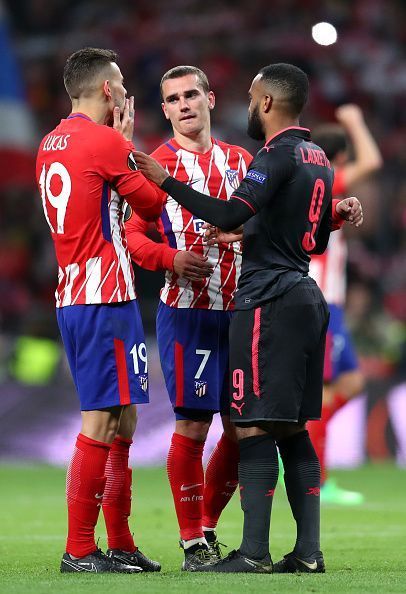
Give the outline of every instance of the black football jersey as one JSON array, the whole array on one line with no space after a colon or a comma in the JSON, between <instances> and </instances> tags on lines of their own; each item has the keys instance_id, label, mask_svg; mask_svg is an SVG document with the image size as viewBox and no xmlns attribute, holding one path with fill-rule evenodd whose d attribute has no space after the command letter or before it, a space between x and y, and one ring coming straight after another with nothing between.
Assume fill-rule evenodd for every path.
<instances>
[{"instance_id":1,"label":"black football jersey","mask_svg":"<svg viewBox=\"0 0 406 594\"><path fill-rule=\"evenodd\" d=\"M308 273L311 253L322 253L326 247L331 227L333 170L323 150L311 141L310 131L304 128L294 127L282 131L268 141L253 160L244 179L233 195L246 203L256 214L244 224L243 256L242 267L236 298L236 309L251 309L288 291Z\"/></svg>"}]
</instances>

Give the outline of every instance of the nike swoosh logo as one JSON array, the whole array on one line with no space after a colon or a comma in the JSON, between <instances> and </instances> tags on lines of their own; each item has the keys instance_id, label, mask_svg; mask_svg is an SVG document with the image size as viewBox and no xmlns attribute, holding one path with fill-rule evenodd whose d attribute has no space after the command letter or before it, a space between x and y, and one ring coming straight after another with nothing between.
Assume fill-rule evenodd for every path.
<instances>
[{"instance_id":1,"label":"nike swoosh logo","mask_svg":"<svg viewBox=\"0 0 406 594\"><path fill-rule=\"evenodd\" d=\"M254 568L259 568L259 569L267 571L272 572L272 565L263 565L260 563L255 562L254 560L248 559L244 557L244 561L250 566Z\"/></svg>"},{"instance_id":2,"label":"nike swoosh logo","mask_svg":"<svg viewBox=\"0 0 406 594\"><path fill-rule=\"evenodd\" d=\"M196 487L201 486L204 484L202 483L197 483L199 484L185 485L182 484L180 489L183 491L189 490Z\"/></svg>"},{"instance_id":3,"label":"nike swoosh logo","mask_svg":"<svg viewBox=\"0 0 406 594\"><path fill-rule=\"evenodd\" d=\"M317 562L316 560L311 563L309 563L299 558L297 558L299 562L300 562L304 565L311 570L316 570L317 568Z\"/></svg>"},{"instance_id":4,"label":"nike swoosh logo","mask_svg":"<svg viewBox=\"0 0 406 594\"><path fill-rule=\"evenodd\" d=\"M81 572L79 571L93 572L97 572L96 568L93 563L78 563L76 564L72 562L72 563L65 559L64 558L63 563L71 567L76 571ZM90 565L91 567L92 568L88 569L83 565Z\"/></svg>"},{"instance_id":5,"label":"nike swoosh logo","mask_svg":"<svg viewBox=\"0 0 406 594\"><path fill-rule=\"evenodd\" d=\"M190 186L191 186L203 180L201 179L194 179L196 180L191 180L186 183Z\"/></svg>"},{"instance_id":6,"label":"nike swoosh logo","mask_svg":"<svg viewBox=\"0 0 406 594\"><path fill-rule=\"evenodd\" d=\"M96 499L102 499L103 497L103 493L101 494L96 493L95 496Z\"/></svg>"}]
</instances>

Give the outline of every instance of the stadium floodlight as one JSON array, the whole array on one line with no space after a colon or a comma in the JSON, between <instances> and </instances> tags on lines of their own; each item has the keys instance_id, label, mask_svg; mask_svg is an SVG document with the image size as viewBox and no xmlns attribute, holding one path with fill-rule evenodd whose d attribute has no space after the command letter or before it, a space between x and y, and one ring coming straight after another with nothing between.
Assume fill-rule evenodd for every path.
<instances>
[{"instance_id":1,"label":"stadium floodlight","mask_svg":"<svg viewBox=\"0 0 406 594\"><path fill-rule=\"evenodd\" d=\"M319 22L312 27L312 36L315 42L321 45L327 46L335 43L338 37L336 28L331 24L327 22Z\"/></svg>"}]
</instances>

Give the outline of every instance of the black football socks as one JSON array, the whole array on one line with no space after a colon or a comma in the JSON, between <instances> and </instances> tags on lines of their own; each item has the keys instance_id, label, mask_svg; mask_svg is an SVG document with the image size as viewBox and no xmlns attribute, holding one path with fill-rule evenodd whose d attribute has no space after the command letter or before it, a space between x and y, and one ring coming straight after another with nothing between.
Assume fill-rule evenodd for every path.
<instances>
[{"instance_id":1,"label":"black football socks","mask_svg":"<svg viewBox=\"0 0 406 594\"><path fill-rule=\"evenodd\" d=\"M297 527L297 538L294 552L298 557L305 558L320 550L320 464L307 431L302 431L288 438L278 441L279 450L284 466L284 477L286 490L290 505Z\"/></svg>"},{"instance_id":2,"label":"black football socks","mask_svg":"<svg viewBox=\"0 0 406 594\"><path fill-rule=\"evenodd\" d=\"M278 458L275 442L268 434L245 438L239 441L240 456L239 469L239 481L241 500L241 507L244 513L243 539L240 548L242 554L251 559L262 559L269 554L269 537L270 521L273 497L278 478Z\"/></svg>"}]
</instances>

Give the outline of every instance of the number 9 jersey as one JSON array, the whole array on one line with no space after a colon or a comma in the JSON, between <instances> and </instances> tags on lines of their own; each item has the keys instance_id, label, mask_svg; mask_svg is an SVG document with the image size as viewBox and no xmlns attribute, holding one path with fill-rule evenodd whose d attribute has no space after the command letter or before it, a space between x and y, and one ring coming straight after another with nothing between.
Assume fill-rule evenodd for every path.
<instances>
[{"instance_id":1,"label":"number 9 jersey","mask_svg":"<svg viewBox=\"0 0 406 594\"><path fill-rule=\"evenodd\" d=\"M323 252L327 245L333 221L332 195L333 172L325 153L310 140L310 131L304 128L292 127L281 131L269 140L254 158L243 181L233 195L247 204L256 214L244 224L244 244L242 266L236 297L236 310L253 309L275 297L279 297L294 287L309 271L310 254Z\"/></svg>"},{"instance_id":2,"label":"number 9 jersey","mask_svg":"<svg viewBox=\"0 0 406 594\"><path fill-rule=\"evenodd\" d=\"M56 128L42 140L37 154L36 174L45 215L54 241L59 270L56 297L57 308L72 305L112 303L135 299L133 272L123 226L123 198L129 203L139 215L147 219L159 216L162 202L162 193L153 187L136 168L132 155L133 145L112 128L94 122L84 114L75 113L62 120Z\"/></svg>"}]
</instances>

